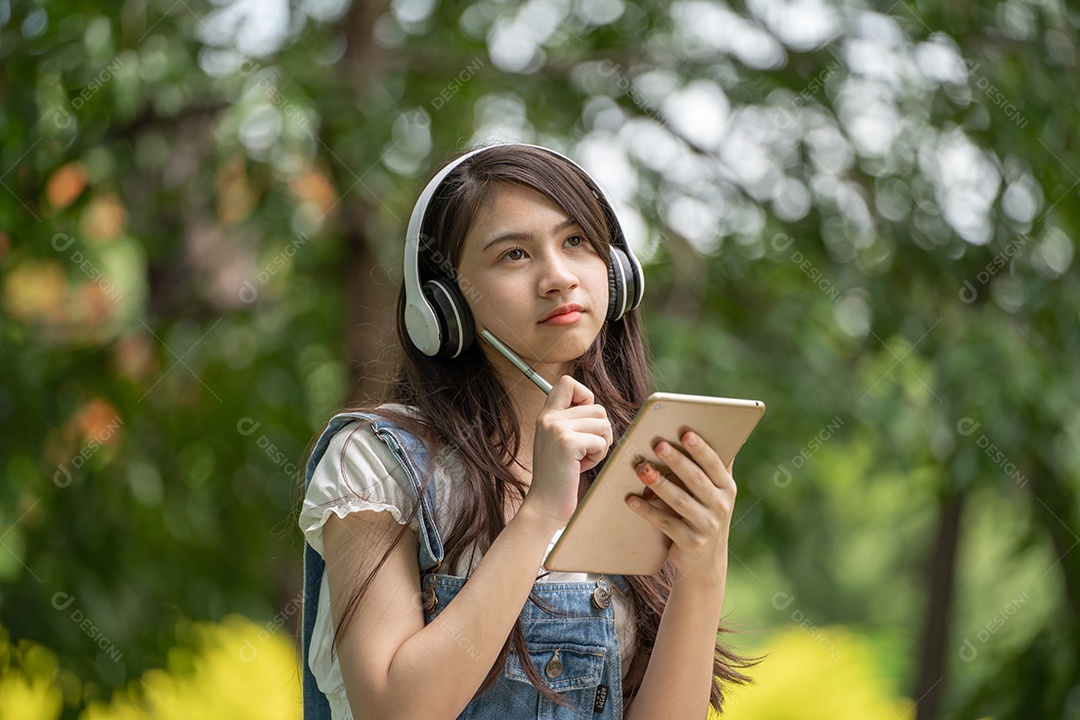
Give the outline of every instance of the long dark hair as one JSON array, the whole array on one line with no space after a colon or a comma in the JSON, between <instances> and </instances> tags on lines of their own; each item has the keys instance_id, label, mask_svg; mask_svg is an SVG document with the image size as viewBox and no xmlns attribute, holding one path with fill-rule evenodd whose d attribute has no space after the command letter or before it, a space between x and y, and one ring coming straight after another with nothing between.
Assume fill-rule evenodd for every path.
<instances>
[{"instance_id":1,"label":"long dark hair","mask_svg":"<svg viewBox=\"0 0 1080 720\"><path fill-rule=\"evenodd\" d=\"M459 514L448 533L440 531L446 553L443 566L454 568L467 550L485 553L506 525L504 514L511 497L519 506L528 488L510 472L520 449L521 432L511 398L476 341L455 359L426 356L412 343L404 326L405 292L402 285L396 311L397 333L402 355L381 404L350 408L357 411L378 410L378 414L423 439L432 458L440 448L451 448L461 459L465 475L455 479L454 495L473 511ZM607 262L614 219L606 213L592 179L580 169L543 150L521 145L494 146L469 158L447 176L430 203L422 230L421 283L437 275L455 280L466 234L483 205L490 203L499 185L513 182L539 191L560 206ZM617 442L649 393L649 353L637 310L606 324L588 350L576 362L572 376L590 389L606 411ZM624 708L635 698L647 667L674 575L670 561L654 576L628 576L639 645L623 685ZM753 664L717 642L710 702L719 710L723 701L721 682L744 683L750 679L739 671ZM335 638L342 637L371 581L409 526L403 524L381 559L357 585L335 628ZM488 689L502 673L510 649L522 658L529 658L520 617L476 695ZM563 706L569 701L548 688L531 661L520 664L538 693ZM579 501L602 467L603 463L581 475ZM396 403L415 409L416 415L400 414L382 403ZM529 597L541 605L535 591ZM407 516L415 514L418 499Z\"/></svg>"}]
</instances>

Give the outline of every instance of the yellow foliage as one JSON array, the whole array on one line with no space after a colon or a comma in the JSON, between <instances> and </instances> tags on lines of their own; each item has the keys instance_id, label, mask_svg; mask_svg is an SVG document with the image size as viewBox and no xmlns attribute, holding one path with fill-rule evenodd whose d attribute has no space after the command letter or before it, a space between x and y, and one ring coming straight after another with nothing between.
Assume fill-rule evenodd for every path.
<instances>
[{"instance_id":1,"label":"yellow foliage","mask_svg":"<svg viewBox=\"0 0 1080 720\"><path fill-rule=\"evenodd\" d=\"M910 712L914 706L910 700L895 698L886 682L874 672L876 665L869 643L843 627L814 628L814 635L798 627L792 627L773 634L766 645L753 653L767 655L760 665L750 671L755 683L747 687L730 688L725 694L725 709L722 715L710 709L709 720L818 720L822 718L858 718L862 720L895 720L902 717L914 717Z\"/></svg>"},{"instance_id":2,"label":"yellow foliage","mask_svg":"<svg viewBox=\"0 0 1080 720\"><path fill-rule=\"evenodd\" d=\"M6 673L0 679L0 718L18 718L22 720L55 720L60 716L62 701L61 691L48 680L40 678L31 679L20 674Z\"/></svg>"},{"instance_id":3,"label":"yellow foliage","mask_svg":"<svg viewBox=\"0 0 1080 720\"><path fill-rule=\"evenodd\" d=\"M62 695L56 684L59 666L55 655L42 646L23 640L16 646L9 645L6 631L0 627L0 719L17 718L21 720L55 720L61 715Z\"/></svg>"},{"instance_id":4,"label":"yellow foliage","mask_svg":"<svg viewBox=\"0 0 1080 720\"><path fill-rule=\"evenodd\" d=\"M196 623L191 627L195 642L193 649L178 648L168 654L168 670L149 671L125 693L117 693L110 704L92 703L79 720L174 720L179 717L189 720L248 720L296 720L301 717L300 674L296 655L291 640L238 616L229 616L220 623Z\"/></svg>"},{"instance_id":5,"label":"yellow foliage","mask_svg":"<svg viewBox=\"0 0 1080 720\"><path fill-rule=\"evenodd\" d=\"M168 655L167 670L151 670L126 690L116 693L110 703L92 702L78 720L219 720L298 720L301 716L299 666L291 639L241 617L229 616L220 623L195 623L191 625L192 646L174 648ZM888 684L873 671L876 665L869 643L844 627L814 628L814 635L796 626L775 633L763 647L752 652L768 656L750 672L756 682L748 687L728 689L723 716L710 709L709 720L817 720L824 717L887 720L911 716L912 701L894 698ZM63 700L56 683L58 664L54 655L45 648L23 641L17 648L10 646L0 627L0 717L27 720L57 720Z\"/></svg>"}]
</instances>

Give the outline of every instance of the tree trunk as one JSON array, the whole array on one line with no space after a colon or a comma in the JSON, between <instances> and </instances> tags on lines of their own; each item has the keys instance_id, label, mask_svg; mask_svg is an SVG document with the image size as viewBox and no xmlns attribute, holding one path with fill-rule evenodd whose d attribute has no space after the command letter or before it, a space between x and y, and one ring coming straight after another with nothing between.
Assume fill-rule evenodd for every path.
<instances>
[{"instance_id":1,"label":"tree trunk","mask_svg":"<svg viewBox=\"0 0 1080 720\"><path fill-rule=\"evenodd\" d=\"M395 297L387 269L379 265L372 241L368 234L370 206L354 199L343 198L342 222L345 257L346 309L345 313L344 342L351 363L348 402L352 404L379 398L385 387L385 378L389 367L383 361L396 340L392 332ZM354 2L343 25L346 38L346 53L342 63L354 93L361 97L377 84L383 66L381 49L372 41L372 32L376 20L386 9L384 2ZM338 188L341 192L355 183L348 173L344 178L347 184ZM404 238L405 227L400 236Z\"/></svg>"},{"instance_id":2,"label":"tree trunk","mask_svg":"<svg viewBox=\"0 0 1080 720\"><path fill-rule=\"evenodd\" d=\"M937 533L930 557L927 588L928 599L923 631L919 662L919 672L914 691L917 708L916 720L935 720L939 717L945 690L946 651L948 642L949 618L954 590L955 563L958 547L960 521L965 497L964 492L951 495L942 505Z\"/></svg>"},{"instance_id":3,"label":"tree trunk","mask_svg":"<svg viewBox=\"0 0 1080 720\"><path fill-rule=\"evenodd\" d=\"M1075 627L1080 620L1080 549L1076 553L1070 552L1078 545L1076 514L1073 508L1077 507L1077 498L1066 482L1060 482L1055 470L1035 453L1029 460L1031 487L1034 512L1049 535L1054 548L1054 554L1058 561L1055 566L1062 578L1064 594L1063 601L1064 616L1058 619L1059 627Z\"/></svg>"},{"instance_id":4,"label":"tree trunk","mask_svg":"<svg viewBox=\"0 0 1080 720\"><path fill-rule=\"evenodd\" d=\"M385 388L387 375L392 368L387 362L387 357L395 357L396 337L393 332L396 295L393 291L386 268L378 264L365 230L368 207L358 204L351 212L346 213L345 241L346 325L345 330L351 381L348 400L350 404L370 401L380 397Z\"/></svg>"}]
</instances>

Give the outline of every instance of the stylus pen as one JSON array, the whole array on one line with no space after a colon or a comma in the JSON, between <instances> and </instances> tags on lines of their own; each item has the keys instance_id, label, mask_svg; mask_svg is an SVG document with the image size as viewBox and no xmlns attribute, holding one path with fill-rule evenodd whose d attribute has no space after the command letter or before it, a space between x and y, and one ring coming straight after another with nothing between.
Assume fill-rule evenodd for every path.
<instances>
[{"instance_id":1,"label":"stylus pen","mask_svg":"<svg viewBox=\"0 0 1080 720\"><path fill-rule=\"evenodd\" d=\"M524 374L546 394L550 394L552 389L552 385L530 367L512 350L501 341L488 330L485 329L481 331L481 336L493 347Z\"/></svg>"}]
</instances>

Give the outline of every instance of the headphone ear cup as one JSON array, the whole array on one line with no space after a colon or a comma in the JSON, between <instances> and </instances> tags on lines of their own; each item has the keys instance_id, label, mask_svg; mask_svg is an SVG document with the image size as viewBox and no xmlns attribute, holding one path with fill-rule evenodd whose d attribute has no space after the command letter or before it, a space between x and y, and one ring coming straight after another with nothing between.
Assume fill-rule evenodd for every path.
<instances>
[{"instance_id":1,"label":"headphone ear cup","mask_svg":"<svg viewBox=\"0 0 1080 720\"><path fill-rule=\"evenodd\" d=\"M637 309L640 305L643 298L645 287L645 282L644 273L640 262L627 245L625 252L632 270L629 275L631 282L631 287L628 287L628 307L627 311Z\"/></svg>"},{"instance_id":2,"label":"headphone ear cup","mask_svg":"<svg viewBox=\"0 0 1080 720\"><path fill-rule=\"evenodd\" d=\"M427 281L423 287L423 293L431 302L440 326L441 341L437 355L450 358L456 357L473 343L475 331L470 309L456 284L446 279L441 278Z\"/></svg>"},{"instance_id":3,"label":"headphone ear cup","mask_svg":"<svg viewBox=\"0 0 1080 720\"><path fill-rule=\"evenodd\" d=\"M636 279L631 262L621 249L612 245L610 249L610 264L608 270L609 303L606 320L613 321L620 319L626 312L635 307L638 296L636 285Z\"/></svg>"}]
</instances>

